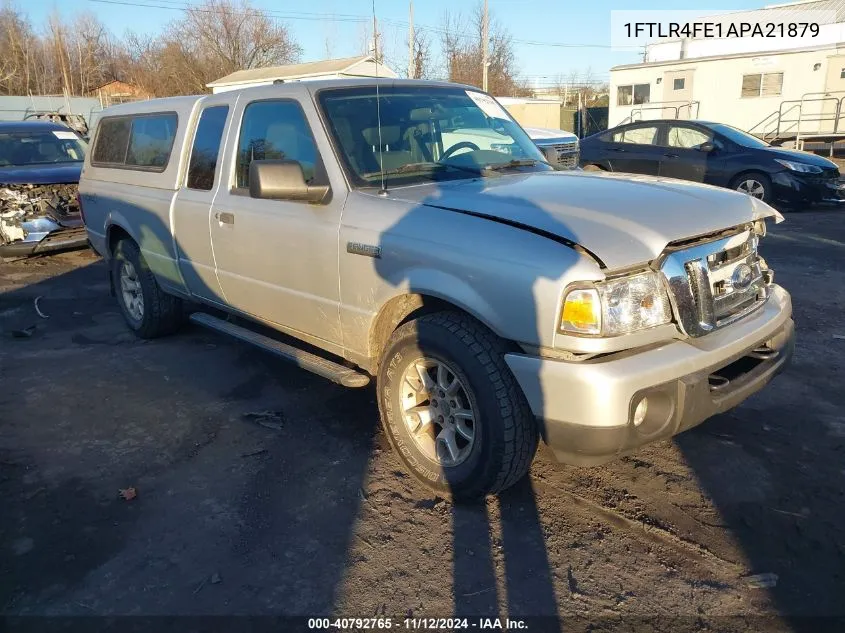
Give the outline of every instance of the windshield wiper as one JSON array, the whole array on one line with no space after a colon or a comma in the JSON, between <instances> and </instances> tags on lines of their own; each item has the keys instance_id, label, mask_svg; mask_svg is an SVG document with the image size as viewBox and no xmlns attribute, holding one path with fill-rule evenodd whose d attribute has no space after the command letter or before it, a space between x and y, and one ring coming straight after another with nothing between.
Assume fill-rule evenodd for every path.
<instances>
[{"instance_id":1,"label":"windshield wiper","mask_svg":"<svg viewBox=\"0 0 845 633\"><path fill-rule=\"evenodd\" d=\"M508 168L528 166L531 167L536 166L540 161L533 159L514 159L504 163L497 163L485 165L481 168L484 171L497 171Z\"/></svg>"},{"instance_id":2,"label":"windshield wiper","mask_svg":"<svg viewBox=\"0 0 845 633\"><path fill-rule=\"evenodd\" d=\"M462 166L446 163L424 162L418 163L408 163L395 168L362 174L362 178L370 178L377 177L382 175L387 176L399 174L420 172L427 171L435 171L443 169L451 169L480 175L484 168L480 167L470 167Z\"/></svg>"}]
</instances>

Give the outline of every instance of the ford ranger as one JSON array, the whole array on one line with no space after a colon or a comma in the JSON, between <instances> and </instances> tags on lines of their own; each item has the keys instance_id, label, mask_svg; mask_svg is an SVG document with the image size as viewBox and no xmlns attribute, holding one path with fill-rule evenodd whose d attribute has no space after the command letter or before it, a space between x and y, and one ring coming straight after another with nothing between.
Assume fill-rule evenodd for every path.
<instances>
[{"instance_id":1,"label":"ford ranger","mask_svg":"<svg viewBox=\"0 0 845 633\"><path fill-rule=\"evenodd\" d=\"M114 106L102 112L81 174L80 201L90 243L109 262L112 288L127 324L141 338L174 333L186 319L260 347L344 386L363 387L374 378L383 429L409 470L433 489L460 498L478 497L508 487L526 474L541 438L561 463L597 465L651 442L669 438L735 406L763 387L789 361L794 339L791 302L759 251L768 220L781 221L779 213L755 197L699 184L652 177L553 170L535 144L494 98L472 87L445 83L362 78L278 84L203 96L169 98Z\"/></svg>"}]
</instances>

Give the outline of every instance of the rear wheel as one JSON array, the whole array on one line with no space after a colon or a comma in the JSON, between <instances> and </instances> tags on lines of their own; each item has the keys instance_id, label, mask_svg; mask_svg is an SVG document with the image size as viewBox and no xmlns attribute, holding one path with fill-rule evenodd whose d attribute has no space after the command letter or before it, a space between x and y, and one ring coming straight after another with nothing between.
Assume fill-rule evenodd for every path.
<instances>
[{"instance_id":1,"label":"rear wheel","mask_svg":"<svg viewBox=\"0 0 845 633\"><path fill-rule=\"evenodd\" d=\"M772 186L771 181L768 176L760 172L748 172L738 176L732 181L731 188L766 202L771 201Z\"/></svg>"},{"instance_id":2,"label":"rear wheel","mask_svg":"<svg viewBox=\"0 0 845 633\"><path fill-rule=\"evenodd\" d=\"M458 499L476 498L507 488L521 479L528 471L537 447L538 437L537 425L520 388L504 360L505 346L495 335L468 316L454 312L442 312L419 318L399 327L388 342L378 376L378 395L383 427L392 445L413 474L436 492Z\"/></svg>"},{"instance_id":3,"label":"rear wheel","mask_svg":"<svg viewBox=\"0 0 845 633\"><path fill-rule=\"evenodd\" d=\"M129 239L122 239L114 249L111 265L112 283L121 311L128 326L141 338L154 338L172 333L179 328L182 318L181 300L166 293L161 289L143 257L137 244Z\"/></svg>"}]
</instances>

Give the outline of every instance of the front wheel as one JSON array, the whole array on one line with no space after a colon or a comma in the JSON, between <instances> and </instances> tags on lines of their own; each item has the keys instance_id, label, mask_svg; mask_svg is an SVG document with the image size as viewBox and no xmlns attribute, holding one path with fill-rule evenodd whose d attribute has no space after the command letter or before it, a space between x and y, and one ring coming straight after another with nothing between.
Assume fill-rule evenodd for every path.
<instances>
[{"instance_id":1,"label":"front wheel","mask_svg":"<svg viewBox=\"0 0 845 633\"><path fill-rule=\"evenodd\" d=\"M383 427L392 445L415 476L435 491L459 500L482 497L513 485L527 473L537 448L538 438L537 425L520 388L504 360L505 346L494 334L468 316L454 312L440 312L408 322L396 330L387 345L378 376L378 395Z\"/></svg>"},{"instance_id":2,"label":"front wheel","mask_svg":"<svg viewBox=\"0 0 845 633\"><path fill-rule=\"evenodd\" d=\"M766 202L770 202L772 195L772 186L771 181L768 176L760 172L749 172L738 176L731 182L731 188Z\"/></svg>"}]
</instances>

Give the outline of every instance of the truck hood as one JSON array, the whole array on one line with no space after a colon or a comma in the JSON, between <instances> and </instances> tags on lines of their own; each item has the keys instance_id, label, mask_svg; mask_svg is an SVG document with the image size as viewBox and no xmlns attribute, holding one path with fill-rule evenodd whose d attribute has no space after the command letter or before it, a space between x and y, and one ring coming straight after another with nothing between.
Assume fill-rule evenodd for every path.
<instances>
[{"instance_id":1,"label":"truck hood","mask_svg":"<svg viewBox=\"0 0 845 633\"><path fill-rule=\"evenodd\" d=\"M465 212L557 237L581 246L593 254L609 270L648 262L656 258L670 242L704 235L762 218L772 217L779 223L784 217L767 204L744 194L700 184L656 177L576 172L541 172L409 186L391 190L389 195L396 200L459 212Z\"/></svg>"}]
</instances>

